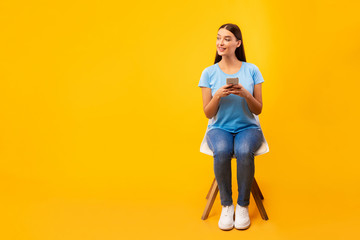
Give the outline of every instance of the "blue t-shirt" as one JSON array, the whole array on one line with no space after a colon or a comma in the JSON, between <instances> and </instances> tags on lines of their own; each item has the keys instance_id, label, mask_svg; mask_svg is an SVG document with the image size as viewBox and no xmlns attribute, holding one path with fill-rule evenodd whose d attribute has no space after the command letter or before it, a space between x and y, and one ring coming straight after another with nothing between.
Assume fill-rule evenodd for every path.
<instances>
[{"instance_id":1,"label":"blue t-shirt","mask_svg":"<svg viewBox=\"0 0 360 240\"><path fill-rule=\"evenodd\" d=\"M208 130L215 128L220 128L228 131L232 133L236 133L249 128L260 128L253 114L248 107L245 98L232 94L220 99L219 108L217 113L211 121L209 121ZM218 89L226 84L226 77L239 77L239 83L253 95L254 85L264 82L262 75L260 72L258 67L254 64L246 62L242 62L242 66L238 72L234 74L227 74L222 71L217 63L206 68L202 72L198 86L203 87L211 88L212 95L213 97Z\"/></svg>"}]
</instances>

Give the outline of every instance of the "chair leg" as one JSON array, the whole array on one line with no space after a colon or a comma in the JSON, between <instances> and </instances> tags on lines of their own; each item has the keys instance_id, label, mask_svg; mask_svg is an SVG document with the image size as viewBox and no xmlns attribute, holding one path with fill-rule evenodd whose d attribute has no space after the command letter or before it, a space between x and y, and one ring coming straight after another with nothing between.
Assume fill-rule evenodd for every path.
<instances>
[{"instance_id":1,"label":"chair leg","mask_svg":"<svg viewBox=\"0 0 360 240\"><path fill-rule=\"evenodd\" d=\"M262 201L264 198L256 181L254 176L252 187L251 185L251 192L252 194L258 209L262 218L262 219L267 220L269 219L266 212L264 207ZM219 190L218 185L215 178L214 179L208 192L207 197L206 195L207 203L205 209L201 218L202 220L206 220L207 219L213 205L216 198L216 196Z\"/></svg>"},{"instance_id":2,"label":"chair leg","mask_svg":"<svg viewBox=\"0 0 360 240\"><path fill-rule=\"evenodd\" d=\"M219 191L217 181L216 183L215 177L213 181L213 182L207 196L207 201L205 209L201 218L202 220L206 220L207 219L212 207L215 200L216 196L218 192Z\"/></svg>"},{"instance_id":3,"label":"chair leg","mask_svg":"<svg viewBox=\"0 0 360 240\"><path fill-rule=\"evenodd\" d=\"M214 179L209 190L207 194L206 199L208 199L214 184L216 180L216 178L214 178Z\"/></svg>"},{"instance_id":4,"label":"chair leg","mask_svg":"<svg viewBox=\"0 0 360 240\"><path fill-rule=\"evenodd\" d=\"M268 220L268 217L262 202L261 196L259 195L262 195L260 189L259 189L255 179L254 177L253 185L252 183L251 190L252 194L255 201L258 209L262 218L265 220Z\"/></svg>"},{"instance_id":5,"label":"chair leg","mask_svg":"<svg viewBox=\"0 0 360 240\"><path fill-rule=\"evenodd\" d=\"M257 190L259 193L261 199L263 200L264 198L262 192L261 192L259 187L257 183L255 177L253 181L254 186Z\"/></svg>"}]
</instances>

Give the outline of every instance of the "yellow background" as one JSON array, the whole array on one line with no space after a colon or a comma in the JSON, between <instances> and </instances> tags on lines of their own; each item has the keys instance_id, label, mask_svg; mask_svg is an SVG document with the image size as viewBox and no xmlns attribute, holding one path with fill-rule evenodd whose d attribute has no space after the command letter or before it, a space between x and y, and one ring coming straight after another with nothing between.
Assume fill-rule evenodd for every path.
<instances>
[{"instance_id":1,"label":"yellow background","mask_svg":"<svg viewBox=\"0 0 360 240\"><path fill-rule=\"evenodd\" d=\"M358 147L359 125L359 63L360 21L356 1L223 1L0 1L1 37L0 71L1 77L0 95L1 117L0 159L1 163L0 228L1 239L51 240L56 239L218 239L222 238L271 239L354 239L359 236L359 165ZM198 84L202 70L214 63L217 29L224 23L237 23L242 31L247 61L257 65L263 76L263 111L259 116L262 128L270 148L269 153L256 157L255 176L265 197L264 204L270 220L262 220L251 196L250 203L251 227L245 231L222 232L217 225L221 210L219 194L207 221L200 220L206 202L205 197L214 177L212 157L198 152L208 119L203 114L201 92ZM233 200L237 200L236 163L233 158Z\"/></svg>"}]
</instances>

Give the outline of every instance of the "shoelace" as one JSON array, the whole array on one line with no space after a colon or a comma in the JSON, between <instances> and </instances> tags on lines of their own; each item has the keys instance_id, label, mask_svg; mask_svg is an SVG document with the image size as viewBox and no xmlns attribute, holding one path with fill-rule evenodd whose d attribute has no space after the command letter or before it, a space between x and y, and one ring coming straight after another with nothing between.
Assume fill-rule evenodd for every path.
<instances>
[{"instance_id":1,"label":"shoelace","mask_svg":"<svg viewBox=\"0 0 360 240\"><path fill-rule=\"evenodd\" d=\"M230 213L231 215L230 206L226 206L224 207L225 209L225 214L224 212L225 216L228 216Z\"/></svg>"},{"instance_id":2,"label":"shoelace","mask_svg":"<svg viewBox=\"0 0 360 240\"><path fill-rule=\"evenodd\" d=\"M246 208L242 207L238 207L238 210L240 214L244 215L246 212Z\"/></svg>"}]
</instances>

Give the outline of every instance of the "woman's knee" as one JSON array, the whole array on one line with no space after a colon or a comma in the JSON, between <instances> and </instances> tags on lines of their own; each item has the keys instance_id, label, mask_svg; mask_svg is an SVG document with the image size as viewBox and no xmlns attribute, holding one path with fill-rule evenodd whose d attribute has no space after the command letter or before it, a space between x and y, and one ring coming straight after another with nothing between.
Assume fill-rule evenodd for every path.
<instances>
[{"instance_id":1,"label":"woman's knee","mask_svg":"<svg viewBox=\"0 0 360 240\"><path fill-rule=\"evenodd\" d=\"M235 149L235 155L237 159L238 164L246 165L250 165L253 164L254 158L254 153L248 148L241 148L239 149Z\"/></svg>"},{"instance_id":2,"label":"woman's knee","mask_svg":"<svg viewBox=\"0 0 360 240\"><path fill-rule=\"evenodd\" d=\"M219 141L215 143L213 147L214 147L214 149L213 154L214 152L214 157L222 161L225 161L231 159L233 155L233 147L230 143L223 141Z\"/></svg>"},{"instance_id":3,"label":"woman's knee","mask_svg":"<svg viewBox=\"0 0 360 240\"><path fill-rule=\"evenodd\" d=\"M233 136L225 131L221 129L213 129L208 132L207 137L206 139L211 150L213 151L214 157L217 157L221 159L227 159L232 157L234 153L233 148L234 148L233 143Z\"/></svg>"},{"instance_id":4,"label":"woman's knee","mask_svg":"<svg viewBox=\"0 0 360 240\"><path fill-rule=\"evenodd\" d=\"M214 156L215 157L222 160L227 160L232 158L233 154L233 153L232 149L226 148L220 148L216 149L215 147Z\"/></svg>"}]
</instances>

